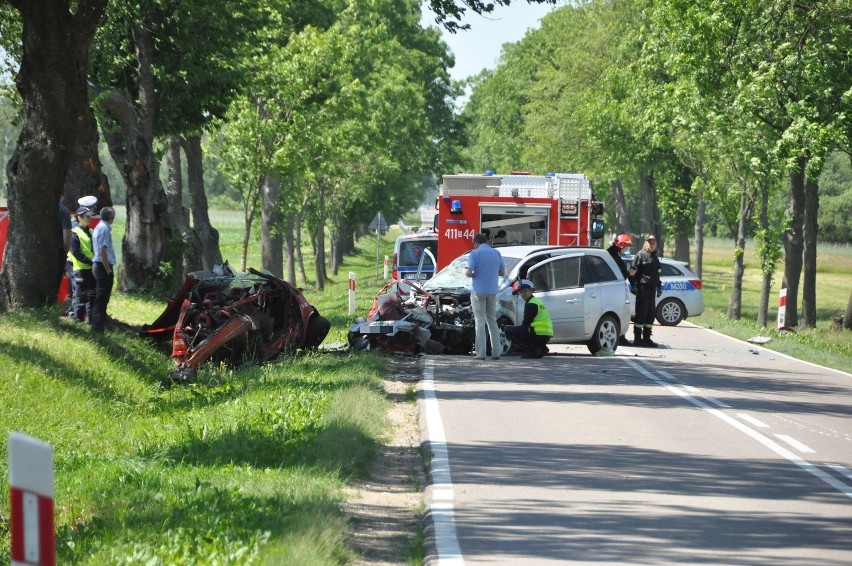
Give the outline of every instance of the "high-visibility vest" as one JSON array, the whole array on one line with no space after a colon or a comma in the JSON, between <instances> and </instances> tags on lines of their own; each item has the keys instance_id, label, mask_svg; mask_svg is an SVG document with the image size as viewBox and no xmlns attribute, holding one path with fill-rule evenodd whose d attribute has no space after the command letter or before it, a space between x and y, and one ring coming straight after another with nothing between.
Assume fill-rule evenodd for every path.
<instances>
[{"instance_id":1,"label":"high-visibility vest","mask_svg":"<svg viewBox=\"0 0 852 566\"><path fill-rule=\"evenodd\" d=\"M553 336L553 326L551 318L543 302L538 297L532 296L529 301L537 306L537 313L531 324L531 327L537 336Z\"/></svg>"},{"instance_id":2,"label":"high-visibility vest","mask_svg":"<svg viewBox=\"0 0 852 566\"><path fill-rule=\"evenodd\" d=\"M89 259L93 259L94 255L93 246L91 236L79 225L72 229L72 230L78 237L80 244L80 250L82 254ZM84 263L79 260L69 251L68 253L68 257L72 264L73 271L92 270L92 265Z\"/></svg>"}]
</instances>

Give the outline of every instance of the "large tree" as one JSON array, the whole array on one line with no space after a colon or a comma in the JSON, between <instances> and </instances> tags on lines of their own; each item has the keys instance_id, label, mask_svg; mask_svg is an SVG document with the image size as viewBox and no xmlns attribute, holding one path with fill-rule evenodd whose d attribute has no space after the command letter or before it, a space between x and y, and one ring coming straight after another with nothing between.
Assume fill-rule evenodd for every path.
<instances>
[{"instance_id":1,"label":"large tree","mask_svg":"<svg viewBox=\"0 0 852 566\"><path fill-rule=\"evenodd\" d=\"M10 214L7 245L0 277L0 306L15 309L35 307L55 301L59 266L63 253L56 210L74 148L78 118L88 110L86 84L89 47L105 8L106 0L53 1L3 0L17 12L22 23L20 67L14 80L24 106L24 119L15 151L7 166L8 200Z\"/></svg>"}]
</instances>

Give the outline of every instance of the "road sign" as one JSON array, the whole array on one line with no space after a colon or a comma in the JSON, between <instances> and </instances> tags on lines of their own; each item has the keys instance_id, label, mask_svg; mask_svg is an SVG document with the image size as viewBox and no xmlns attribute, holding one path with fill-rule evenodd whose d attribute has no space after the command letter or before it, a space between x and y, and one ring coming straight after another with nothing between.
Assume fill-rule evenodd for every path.
<instances>
[{"instance_id":1,"label":"road sign","mask_svg":"<svg viewBox=\"0 0 852 566\"><path fill-rule=\"evenodd\" d=\"M368 228L372 231L377 231L383 233L387 231L388 225L383 216L380 210L374 218L370 224Z\"/></svg>"}]
</instances>

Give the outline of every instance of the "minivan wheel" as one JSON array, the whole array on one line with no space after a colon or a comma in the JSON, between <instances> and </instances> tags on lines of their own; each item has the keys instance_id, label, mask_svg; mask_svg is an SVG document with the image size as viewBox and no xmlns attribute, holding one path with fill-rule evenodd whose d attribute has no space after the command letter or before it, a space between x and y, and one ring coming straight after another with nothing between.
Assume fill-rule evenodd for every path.
<instances>
[{"instance_id":1,"label":"minivan wheel","mask_svg":"<svg viewBox=\"0 0 852 566\"><path fill-rule=\"evenodd\" d=\"M591 340L587 344L590 353L594 355L603 349L607 349L613 352L618 348L619 325L615 318L610 314L606 314L600 320L597 325Z\"/></svg>"},{"instance_id":2,"label":"minivan wheel","mask_svg":"<svg viewBox=\"0 0 852 566\"><path fill-rule=\"evenodd\" d=\"M686 310L682 302L677 299L672 298L668 298L658 303L656 310L656 319L662 326L677 326L685 317Z\"/></svg>"}]
</instances>

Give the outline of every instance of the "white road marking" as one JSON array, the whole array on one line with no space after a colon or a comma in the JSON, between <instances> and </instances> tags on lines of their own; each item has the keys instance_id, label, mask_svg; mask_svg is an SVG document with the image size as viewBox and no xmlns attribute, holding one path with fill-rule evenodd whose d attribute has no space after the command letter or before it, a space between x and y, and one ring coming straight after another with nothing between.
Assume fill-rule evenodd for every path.
<instances>
[{"instance_id":1,"label":"white road marking","mask_svg":"<svg viewBox=\"0 0 852 566\"><path fill-rule=\"evenodd\" d=\"M836 471L844 476L852 481L852 472L848 469L841 465L832 463L826 463L826 466Z\"/></svg>"},{"instance_id":2,"label":"white road marking","mask_svg":"<svg viewBox=\"0 0 852 566\"><path fill-rule=\"evenodd\" d=\"M708 405L702 401L691 396L680 389L668 383L630 359L623 360L645 377L699 408L704 410L756 440L774 452L848 497L852 499L852 487L838 480L821 469L791 452L770 438L749 427L723 412Z\"/></svg>"},{"instance_id":3,"label":"white road marking","mask_svg":"<svg viewBox=\"0 0 852 566\"><path fill-rule=\"evenodd\" d=\"M721 408L731 408L731 406L724 402L715 398L715 397L705 395L704 398L717 406Z\"/></svg>"},{"instance_id":4,"label":"white road marking","mask_svg":"<svg viewBox=\"0 0 852 566\"><path fill-rule=\"evenodd\" d=\"M775 434L774 436L785 442L797 450L804 453L815 453L815 451L806 445L787 435Z\"/></svg>"},{"instance_id":5,"label":"white road marking","mask_svg":"<svg viewBox=\"0 0 852 566\"><path fill-rule=\"evenodd\" d=\"M439 565L463 565L464 561L458 540L455 526L452 499L453 489L445 433L435 392L434 375L434 364L432 360L426 360L422 384L425 398L424 403L428 436L432 457L430 464L433 485L441 485L437 491L442 497L440 502L433 501L430 507L430 512L434 526L435 541ZM448 491L451 498L447 500Z\"/></svg>"},{"instance_id":6,"label":"white road marking","mask_svg":"<svg viewBox=\"0 0 852 566\"><path fill-rule=\"evenodd\" d=\"M738 413L737 416L743 420L757 427L762 428L769 428L769 425L763 422L756 418L750 416L750 415L743 413Z\"/></svg>"}]
</instances>

